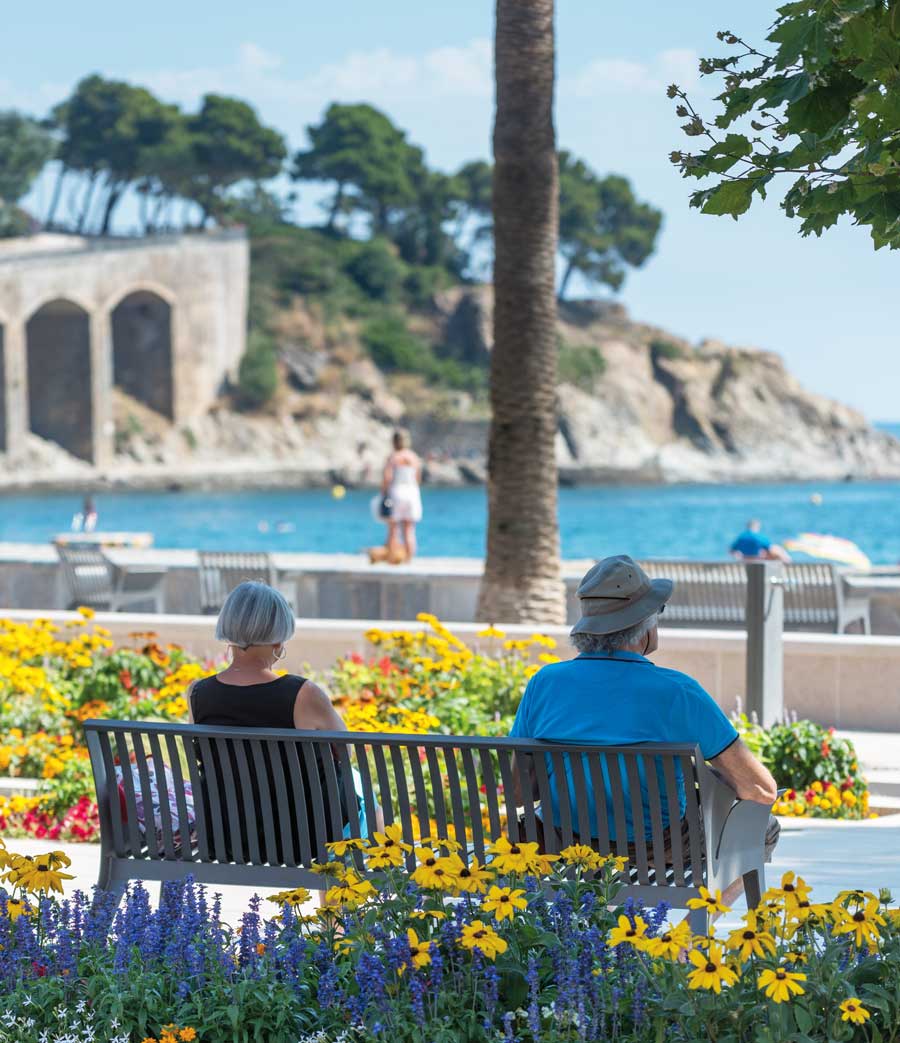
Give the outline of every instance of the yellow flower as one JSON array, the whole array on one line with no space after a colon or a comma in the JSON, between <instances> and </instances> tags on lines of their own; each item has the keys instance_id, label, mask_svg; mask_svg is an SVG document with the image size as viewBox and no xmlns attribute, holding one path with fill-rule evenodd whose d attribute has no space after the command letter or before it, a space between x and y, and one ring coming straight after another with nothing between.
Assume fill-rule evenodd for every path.
<instances>
[{"instance_id":1,"label":"yellow flower","mask_svg":"<svg viewBox=\"0 0 900 1043\"><path fill-rule=\"evenodd\" d=\"M354 908L360 905L377 892L369 881L360 879L353 873L348 871L346 877L339 883L326 891L325 900L327 905L345 905L349 908Z\"/></svg>"},{"instance_id":2,"label":"yellow flower","mask_svg":"<svg viewBox=\"0 0 900 1043\"><path fill-rule=\"evenodd\" d=\"M437 889L442 891L455 889L457 881L457 866L451 858L437 855L431 848L419 848L416 852L420 863L411 875L411 879L421 887Z\"/></svg>"},{"instance_id":3,"label":"yellow flower","mask_svg":"<svg viewBox=\"0 0 900 1043\"><path fill-rule=\"evenodd\" d=\"M33 910L29 904L20 898L6 898L6 911L10 921L14 923L19 917L23 915L27 916L32 914Z\"/></svg>"},{"instance_id":4,"label":"yellow flower","mask_svg":"<svg viewBox=\"0 0 900 1043\"><path fill-rule=\"evenodd\" d=\"M680 921L676 926L668 929L657 937L645 940L645 952L654 957L662 957L672 960L677 960L681 953L691 948L692 938L690 929L686 921Z\"/></svg>"},{"instance_id":5,"label":"yellow flower","mask_svg":"<svg viewBox=\"0 0 900 1043\"><path fill-rule=\"evenodd\" d=\"M788 971L782 967L764 970L758 977L758 988L765 993L767 997L777 1004L788 1001L795 995L803 995L805 990L800 983L806 980L806 975L801 973Z\"/></svg>"},{"instance_id":6,"label":"yellow flower","mask_svg":"<svg viewBox=\"0 0 900 1043\"><path fill-rule=\"evenodd\" d=\"M484 894L494 875L488 867L480 866L477 859L473 857L468 866L464 864L458 869L456 885L459 892L474 894Z\"/></svg>"},{"instance_id":7,"label":"yellow flower","mask_svg":"<svg viewBox=\"0 0 900 1043\"><path fill-rule=\"evenodd\" d=\"M876 945L880 937L879 926L885 926L885 918L878 913L879 904L877 899L871 898L865 906L859 906L853 914L845 908L835 909L838 919L833 928L834 935L850 934L854 936L856 946L860 947L864 944L871 946Z\"/></svg>"},{"instance_id":8,"label":"yellow flower","mask_svg":"<svg viewBox=\"0 0 900 1043\"><path fill-rule=\"evenodd\" d=\"M395 823L386 826L383 832L374 832L373 838L377 846L388 849L394 847L404 852L409 852L413 850L412 846L404 842L403 837L402 826Z\"/></svg>"},{"instance_id":9,"label":"yellow flower","mask_svg":"<svg viewBox=\"0 0 900 1043\"><path fill-rule=\"evenodd\" d=\"M860 1002L857 998L852 997L847 999L840 1004L840 1010L842 1015L841 1020L846 1022L850 1022L857 1025L862 1025L871 1017L870 1013Z\"/></svg>"},{"instance_id":10,"label":"yellow flower","mask_svg":"<svg viewBox=\"0 0 900 1043\"><path fill-rule=\"evenodd\" d=\"M733 931L729 936L726 942L726 949L737 952L742 960L748 960L752 955L763 959L766 954L771 955L775 953L776 945L775 940L769 932L758 930L756 914L752 911L747 914L745 927Z\"/></svg>"},{"instance_id":11,"label":"yellow flower","mask_svg":"<svg viewBox=\"0 0 900 1043\"><path fill-rule=\"evenodd\" d=\"M851 808L856 806L857 802L857 798L855 794L852 790L848 790L843 793L842 800L846 806Z\"/></svg>"},{"instance_id":12,"label":"yellow flower","mask_svg":"<svg viewBox=\"0 0 900 1043\"><path fill-rule=\"evenodd\" d=\"M12 865L7 874L8 881L34 894L44 891L56 891L63 895L62 879L74 879L74 875L61 872L60 866L71 866L71 860L62 852L57 851L43 855L33 856L12 855Z\"/></svg>"},{"instance_id":13,"label":"yellow flower","mask_svg":"<svg viewBox=\"0 0 900 1043\"><path fill-rule=\"evenodd\" d=\"M686 903L691 910L704 909L711 913L725 913L730 911L730 908L722 903L722 895L721 890L717 890L713 895L706 887L700 886L700 897L691 899Z\"/></svg>"},{"instance_id":14,"label":"yellow flower","mask_svg":"<svg viewBox=\"0 0 900 1043\"><path fill-rule=\"evenodd\" d=\"M615 947L623 943L630 944L636 948L640 949L644 947L647 924L640 916L635 916L633 923L626 915L619 915L617 926L610 931L609 938L609 947Z\"/></svg>"},{"instance_id":15,"label":"yellow flower","mask_svg":"<svg viewBox=\"0 0 900 1043\"><path fill-rule=\"evenodd\" d=\"M810 788L816 793L821 794L824 790L824 786L820 781L816 780L811 784Z\"/></svg>"},{"instance_id":16,"label":"yellow flower","mask_svg":"<svg viewBox=\"0 0 900 1043\"><path fill-rule=\"evenodd\" d=\"M431 919L437 921L446 919L446 913L439 910L432 910L418 909L413 911L409 914L411 918L421 920Z\"/></svg>"},{"instance_id":17,"label":"yellow flower","mask_svg":"<svg viewBox=\"0 0 900 1043\"><path fill-rule=\"evenodd\" d=\"M366 841L358 838L349 838L328 843L325 845L327 850L338 857L342 857L347 851L363 849L366 845Z\"/></svg>"},{"instance_id":18,"label":"yellow flower","mask_svg":"<svg viewBox=\"0 0 900 1043\"><path fill-rule=\"evenodd\" d=\"M296 907L301 906L310 900L311 894L306 888L300 887L295 889L283 891L269 897L268 900L280 906L286 906Z\"/></svg>"},{"instance_id":19,"label":"yellow flower","mask_svg":"<svg viewBox=\"0 0 900 1043\"><path fill-rule=\"evenodd\" d=\"M500 639L505 638L506 635L504 631L497 628L492 625L477 633L478 638L489 638Z\"/></svg>"},{"instance_id":20,"label":"yellow flower","mask_svg":"<svg viewBox=\"0 0 900 1043\"><path fill-rule=\"evenodd\" d=\"M94 618L96 614L94 610L85 606L79 606L77 609L78 614L85 620L89 620Z\"/></svg>"},{"instance_id":21,"label":"yellow flower","mask_svg":"<svg viewBox=\"0 0 900 1043\"><path fill-rule=\"evenodd\" d=\"M734 984L738 978L738 973L724 962L721 950L716 944L710 943L707 951L703 952L695 949L689 953L690 963L696 968L688 974L689 988L695 990L702 989L711 990L719 995L723 984L730 985Z\"/></svg>"},{"instance_id":22,"label":"yellow flower","mask_svg":"<svg viewBox=\"0 0 900 1043\"><path fill-rule=\"evenodd\" d=\"M414 930L408 928L407 933L407 937L410 948L410 960L414 968L418 969L431 963L430 947L435 943L429 940L420 940ZM405 964L399 968L400 973L404 970L406 965Z\"/></svg>"},{"instance_id":23,"label":"yellow flower","mask_svg":"<svg viewBox=\"0 0 900 1043\"><path fill-rule=\"evenodd\" d=\"M480 920L476 920L463 927L460 943L462 947L470 950L477 949L487 958L494 960L498 954L504 953L508 947L507 942L490 927L486 925Z\"/></svg>"},{"instance_id":24,"label":"yellow flower","mask_svg":"<svg viewBox=\"0 0 900 1043\"><path fill-rule=\"evenodd\" d=\"M516 910L522 910L527 908L527 901L523 897L525 893L522 889L514 890L508 887L491 886L486 897L482 902L481 908L484 912L493 913L496 920L501 921L506 918L513 919Z\"/></svg>"},{"instance_id":25,"label":"yellow flower","mask_svg":"<svg viewBox=\"0 0 900 1043\"><path fill-rule=\"evenodd\" d=\"M806 900L813 889L801 878L790 871L783 875L780 887L770 888L767 892L767 896L789 900L794 898Z\"/></svg>"},{"instance_id":26,"label":"yellow flower","mask_svg":"<svg viewBox=\"0 0 900 1043\"><path fill-rule=\"evenodd\" d=\"M487 848L493 856L490 866L493 870L501 874L525 874L542 875L548 872L553 862L559 858L555 855L540 855L537 842L512 844L508 838L502 837Z\"/></svg>"},{"instance_id":27,"label":"yellow flower","mask_svg":"<svg viewBox=\"0 0 900 1043\"><path fill-rule=\"evenodd\" d=\"M606 860L590 847L583 844L575 844L567 847L560 852L560 857L566 864L578 867L588 871L594 871L600 868Z\"/></svg>"},{"instance_id":28,"label":"yellow flower","mask_svg":"<svg viewBox=\"0 0 900 1043\"><path fill-rule=\"evenodd\" d=\"M375 870L379 869L396 868L402 866L404 859L403 851L398 846L388 847L369 847L365 852L368 868Z\"/></svg>"}]
</instances>

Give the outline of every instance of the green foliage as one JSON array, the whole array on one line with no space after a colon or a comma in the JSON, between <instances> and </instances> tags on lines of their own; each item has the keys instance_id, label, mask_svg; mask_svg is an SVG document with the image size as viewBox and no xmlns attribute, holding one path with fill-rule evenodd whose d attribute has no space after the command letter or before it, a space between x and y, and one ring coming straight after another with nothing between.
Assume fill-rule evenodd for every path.
<instances>
[{"instance_id":1,"label":"green foliage","mask_svg":"<svg viewBox=\"0 0 900 1043\"><path fill-rule=\"evenodd\" d=\"M277 354L272 339L260 331L255 331L249 336L247 349L240 363L237 388L239 405L248 409L257 409L265 405L272 397L277 389L278 382Z\"/></svg>"},{"instance_id":2,"label":"green foliage","mask_svg":"<svg viewBox=\"0 0 900 1043\"><path fill-rule=\"evenodd\" d=\"M454 281L451 275L443 266L426 266L422 265L409 268L403 284L403 288L411 305L425 309L431 305L434 295L441 290L448 288Z\"/></svg>"},{"instance_id":3,"label":"green foliage","mask_svg":"<svg viewBox=\"0 0 900 1043\"><path fill-rule=\"evenodd\" d=\"M27 193L32 183L54 152L54 143L48 131L35 121L14 111L0 111L0 236L18 234L22 229L22 216L15 206L16 202Z\"/></svg>"},{"instance_id":4,"label":"green foliage","mask_svg":"<svg viewBox=\"0 0 900 1043\"><path fill-rule=\"evenodd\" d=\"M684 358L686 354L685 350L679 345L667 339L657 337L650 341L650 345L651 354L654 360L662 358L672 360Z\"/></svg>"},{"instance_id":5,"label":"green foliage","mask_svg":"<svg viewBox=\"0 0 900 1043\"><path fill-rule=\"evenodd\" d=\"M403 283L405 266L400 262L390 244L381 238L377 238L361 245L344 266L345 270L364 293L376 300L388 302L395 299Z\"/></svg>"},{"instance_id":6,"label":"green foliage","mask_svg":"<svg viewBox=\"0 0 900 1043\"><path fill-rule=\"evenodd\" d=\"M718 110L712 119L702 116L676 84L668 89L687 135L703 143L697 152L673 152L671 158L685 178L715 178L715 183L691 194L691 205L707 214L740 217L782 177L791 178L780 202L787 216L799 218L802 235L820 235L844 216L869 229L876 248L900 246L900 72L900 8L896 0L799 0L781 6L768 37L770 47L759 49L727 30L717 35L732 53L701 61L702 74L722 76L724 88L717 96Z\"/></svg>"},{"instance_id":7,"label":"green foliage","mask_svg":"<svg viewBox=\"0 0 900 1043\"><path fill-rule=\"evenodd\" d=\"M572 384L587 392L593 391L597 382L603 375L606 369L606 361L600 349L595 345L575 345L559 340L558 375L560 382Z\"/></svg>"},{"instance_id":8,"label":"green foliage","mask_svg":"<svg viewBox=\"0 0 900 1043\"><path fill-rule=\"evenodd\" d=\"M387 313L372 319L363 327L362 340L372 359L379 368L387 373L398 372L421 375L432 383L462 390L478 391L486 385L486 373L482 370L436 354L432 347L409 331L404 320L399 315Z\"/></svg>"},{"instance_id":9,"label":"green foliage","mask_svg":"<svg viewBox=\"0 0 900 1043\"><path fill-rule=\"evenodd\" d=\"M560 199L559 232L559 249L567 265L560 286L560 299L564 298L571 274L578 272L588 281L618 290L624 281L627 267L639 267L653 254L663 215L650 205L637 200L627 179L614 175L599 178L583 161L564 151L559 156Z\"/></svg>"},{"instance_id":10,"label":"green foliage","mask_svg":"<svg viewBox=\"0 0 900 1043\"><path fill-rule=\"evenodd\" d=\"M371 217L374 231L382 235L388 231L392 209L413 203L416 195L415 182L424 170L421 150L409 144L404 133L382 112L368 104L343 105L335 103L330 105L321 123L307 127L311 147L296 154L293 173L296 179L335 182L335 193L329 210L328 227L333 230L339 216L361 211Z\"/></svg>"}]
</instances>

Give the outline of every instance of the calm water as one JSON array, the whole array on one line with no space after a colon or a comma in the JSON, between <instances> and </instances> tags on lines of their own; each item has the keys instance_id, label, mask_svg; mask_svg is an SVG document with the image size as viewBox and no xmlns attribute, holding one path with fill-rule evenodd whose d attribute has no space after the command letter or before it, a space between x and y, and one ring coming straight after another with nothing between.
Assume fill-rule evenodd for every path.
<instances>
[{"instance_id":1,"label":"calm water","mask_svg":"<svg viewBox=\"0 0 900 1043\"><path fill-rule=\"evenodd\" d=\"M576 488L560 490L560 516L564 556L572 558L627 552L637 557L666 556L712 559L725 556L729 543L748 517L759 516L772 539L783 540L801 531L831 532L855 540L875 563L900 562L900 482L869 483ZM101 493L97 498L101 529L153 531L157 546L316 552L353 552L383 539L383 527L372 520L369 511L370 492L352 491L340 502L327 491L271 491L235 493ZM486 509L483 489L424 490L425 519L420 529L421 552L428 555L479 556L483 553ZM81 498L65 494L7 495L0 497L0 541L42 542L67 529ZM810 500L812 493L822 494L822 504L816 507Z\"/></svg>"}]
</instances>

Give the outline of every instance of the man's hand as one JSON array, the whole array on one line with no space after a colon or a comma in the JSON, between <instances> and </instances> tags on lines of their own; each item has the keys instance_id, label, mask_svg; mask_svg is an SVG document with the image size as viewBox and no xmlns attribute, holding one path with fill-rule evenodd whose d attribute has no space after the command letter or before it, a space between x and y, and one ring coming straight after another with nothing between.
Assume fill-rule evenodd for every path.
<instances>
[{"instance_id":1,"label":"man's hand","mask_svg":"<svg viewBox=\"0 0 900 1043\"><path fill-rule=\"evenodd\" d=\"M765 805L772 805L777 797L777 785L772 775L749 750L742 740L738 739L710 763L732 787L739 798L753 801Z\"/></svg>"}]
</instances>

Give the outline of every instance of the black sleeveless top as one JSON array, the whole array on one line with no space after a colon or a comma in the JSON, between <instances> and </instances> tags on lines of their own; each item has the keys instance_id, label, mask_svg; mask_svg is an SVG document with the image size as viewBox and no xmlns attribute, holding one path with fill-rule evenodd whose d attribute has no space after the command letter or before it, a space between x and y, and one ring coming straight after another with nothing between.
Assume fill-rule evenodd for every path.
<instances>
[{"instance_id":1,"label":"black sleeveless top","mask_svg":"<svg viewBox=\"0 0 900 1043\"><path fill-rule=\"evenodd\" d=\"M191 701L194 723L201 725L243 727L294 728L294 707L296 698L306 679L300 676L289 674L272 681L243 686L223 683L216 675L195 681L191 693Z\"/></svg>"},{"instance_id":2,"label":"black sleeveless top","mask_svg":"<svg viewBox=\"0 0 900 1043\"><path fill-rule=\"evenodd\" d=\"M204 758L201 744L195 741L194 747L200 769L205 813L211 815L209 787L214 778L218 794L233 789L238 821L233 823L226 803L220 796L220 804L224 814L224 853L226 861L256 862L254 848L258 848L260 860L269 864L302 863L298 818L304 821L313 856L325 857L324 843L340 838L341 833L333 828L322 752L317 748L313 767L303 757L295 758L294 774L299 773L300 792L295 792L287 752L282 748L280 771L274 772L267 745L262 750L266 779L259 779L251 769L248 790L235 749L242 740L227 740L228 757L220 758L218 744L211 745L209 758ZM243 728L277 728L294 729L294 707L297 695L307 679L297 675L286 675L269 682L243 686L227 684L212 676L196 681L191 689L190 700L194 723L198 725ZM341 806L334 810L344 824L348 821L341 767L335 762L334 769ZM277 789L285 779L289 822L281 822ZM264 816L268 817L274 829L275 850L267 849ZM314 823L322 817L326 835L318 837ZM254 765L252 749L246 748L243 760L246 765ZM268 802L261 799L260 785L269 786Z\"/></svg>"}]
</instances>

